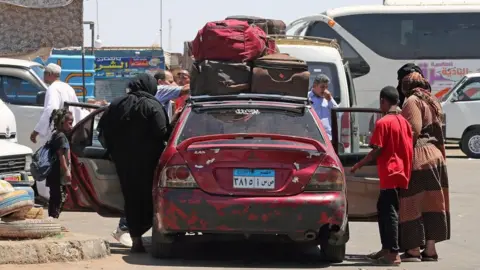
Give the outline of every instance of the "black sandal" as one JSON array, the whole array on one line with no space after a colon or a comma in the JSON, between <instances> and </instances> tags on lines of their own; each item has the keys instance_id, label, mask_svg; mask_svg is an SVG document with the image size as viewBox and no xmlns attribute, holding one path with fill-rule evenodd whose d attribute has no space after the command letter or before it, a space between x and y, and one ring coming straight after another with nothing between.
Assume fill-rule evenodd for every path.
<instances>
[{"instance_id":1,"label":"black sandal","mask_svg":"<svg viewBox=\"0 0 480 270\"><path fill-rule=\"evenodd\" d=\"M424 251L420 254L422 255L421 260L425 262L434 262L438 261L438 254L437 254L430 256L425 253L425 251Z\"/></svg>"}]
</instances>

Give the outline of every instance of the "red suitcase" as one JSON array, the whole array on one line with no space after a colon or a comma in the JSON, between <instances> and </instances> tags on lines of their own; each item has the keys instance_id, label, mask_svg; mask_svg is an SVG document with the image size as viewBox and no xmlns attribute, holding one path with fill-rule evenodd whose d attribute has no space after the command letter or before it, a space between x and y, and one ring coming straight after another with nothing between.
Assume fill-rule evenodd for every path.
<instances>
[{"instance_id":1,"label":"red suitcase","mask_svg":"<svg viewBox=\"0 0 480 270\"><path fill-rule=\"evenodd\" d=\"M223 21L209 22L199 31L195 39L192 43L192 52L196 61L210 60L240 62L250 61L264 55L267 51L267 38L265 33L261 28L251 25L244 21L234 20L225 20Z\"/></svg>"}]
</instances>

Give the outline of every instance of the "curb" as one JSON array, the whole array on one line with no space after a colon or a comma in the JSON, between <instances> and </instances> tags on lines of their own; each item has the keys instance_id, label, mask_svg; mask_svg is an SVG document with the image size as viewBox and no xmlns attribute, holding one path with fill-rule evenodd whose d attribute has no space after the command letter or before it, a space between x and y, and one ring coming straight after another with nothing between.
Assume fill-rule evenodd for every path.
<instances>
[{"instance_id":1,"label":"curb","mask_svg":"<svg viewBox=\"0 0 480 270\"><path fill-rule=\"evenodd\" d=\"M67 233L53 237L36 240L11 241L5 240L0 240L0 265L5 264L35 264L61 262L71 262L104 258L111 255L109 243L104 239L83 235Z\"/></svg>"}]
</instances>

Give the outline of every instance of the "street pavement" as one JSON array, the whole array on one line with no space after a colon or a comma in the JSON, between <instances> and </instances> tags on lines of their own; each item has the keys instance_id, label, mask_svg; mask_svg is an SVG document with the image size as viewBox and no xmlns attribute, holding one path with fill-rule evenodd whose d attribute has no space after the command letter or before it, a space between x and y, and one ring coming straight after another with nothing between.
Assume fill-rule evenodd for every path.
<instances>
[{"instance_id":1,"label":"street pavement","mask_svg":"<svg viewBox=\"0 0 480 270\"><path fill-rule=\"evenodd\" d=\"M94 235L105 238L111 242L112 250L112 256L106 259L85 262L36 265L35 270L54 270L67 269L71 270L90 269L118 270L137 269L275 269L391 269L391 267L374 267L361 257L380 248L377 224L373 223L351 223L351 238L347 248L348 257L344 263L336 265L329 265L320 261L316 261L311 252L303 252L287 247L276 245L268 245L229 243L186 245L179 254L180 259L170 260L158 260L151 258L149 254L135 255L130 254L128 250L119 246L110 234L117 226L118 219L110 218L103 218L94 213L78 213L64 212L59 221L73 232ZM438 244L438 250L441 260L435 263L403 263L398 269L480 269L480 261L477 256L480 252L480 235L477 230L480 219L477 208L480 203L480 177L474 175L479 174L480 160L468 160L459 150L454 148L448 150L448 167L450 186L452 233L451 240ZM0 266L0 270L8 270L33 269L30 265L20 266ZM150 232L145 235L149 237Z\"/></svg>"}]
</instances>

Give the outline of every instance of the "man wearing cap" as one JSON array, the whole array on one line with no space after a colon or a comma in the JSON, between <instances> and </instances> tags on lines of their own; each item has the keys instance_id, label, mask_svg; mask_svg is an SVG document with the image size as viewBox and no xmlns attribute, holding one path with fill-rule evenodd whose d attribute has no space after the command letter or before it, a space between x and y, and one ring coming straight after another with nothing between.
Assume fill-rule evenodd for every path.
<instances>
[{"instance_id":1,"label":"man wearing cap","mask_svg":"<svg viewBox=\"0 0 480 270\"><path fill-rule=\"evenodd\" d=\"M44 77L44 82L49 86L46 92L43 112L39 121L31 134L30 139L33 143L37 143L37 138L39 134L43 142L46 142L50 137L52 133L49 120L53 110L63 108L65 102L79 102L74 89L66 83L60 81L61 67L52 63L45 66ZM74 117L73 126L76 122L80 121L82 116L80 108L76 107L69 107Z\"/></svg>"},{"instance_id":2,"label":"man wearing cap","mask_svg":"<svg viewBox=\"0 0 480 270\"><path fill-rule=\"evenodd\" d=\"M327 75L321 74L314 79L312 90L308 94L309 99L312 101L312 105L314 109L321 121L327 133L330 140L332 139L331 124L331 109L339 106L332 97L331 93L328 91L328 87L330 80Z\"/></svg>"}]
</instances>

